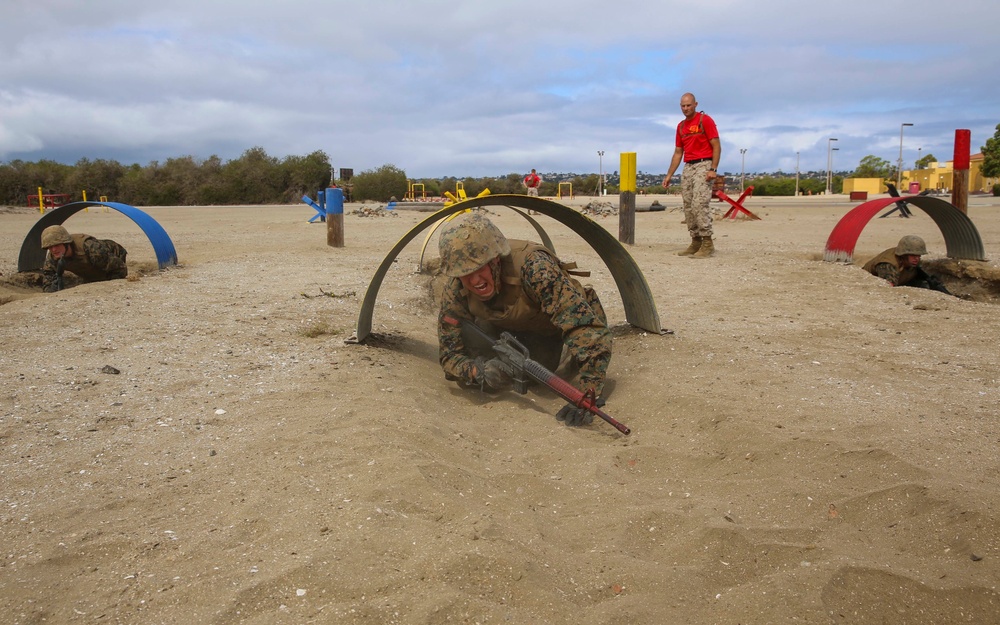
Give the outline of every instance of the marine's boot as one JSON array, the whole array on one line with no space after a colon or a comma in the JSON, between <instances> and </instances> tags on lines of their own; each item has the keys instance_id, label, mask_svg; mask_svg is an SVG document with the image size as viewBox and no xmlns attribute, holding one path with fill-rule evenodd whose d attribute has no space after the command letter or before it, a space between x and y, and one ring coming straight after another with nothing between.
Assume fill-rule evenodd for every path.
<instances>
[{"instance_id":1,"label":"marine's boot","mask_svg":"<svg viewBox=\"0 0 1000 625\"><path fill-rule=\"evenodd\" d=\"M677 254L679 256L690 256L696 253L700 248L702 244L702 238L697 236L693 236L690 245L686 249L682 251Z\"/></svg>"},{"instance_id":2,"label":"marine's boot","mask_svg":"<svg viewBox=\"0 0 1000 625\"><path fill-rule=\"evenodd\" d=\"M697 252L690 257L694 258L707 258L714 255L714 244L711 237L701 237L701 245Z\"/></svg>"}]
</instances>

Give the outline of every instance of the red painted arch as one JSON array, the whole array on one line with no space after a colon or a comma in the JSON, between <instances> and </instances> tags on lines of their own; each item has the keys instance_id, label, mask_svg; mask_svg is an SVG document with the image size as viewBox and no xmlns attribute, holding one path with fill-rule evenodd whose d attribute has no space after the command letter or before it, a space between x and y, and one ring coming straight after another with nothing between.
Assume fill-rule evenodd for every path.
<instances>
[{"instance_id":1,"label":"red painted arch","mask_svg":"<svg viewBox=\"0 0 1000 625\"><path fill-rule=\"evenodd\" d=\"M985 261L986 257L981 238L975 226L968 216L953 205L941 199L929 196L906 196L881 198L862 203L843 216L829 236L824 252L824 260L830 262L852 262L854 250L860 234L871 219L883 209L896 202L903 201L924 211L937 225L945 240L947 257L952 258Z\"/></svg>"}]
</instances>

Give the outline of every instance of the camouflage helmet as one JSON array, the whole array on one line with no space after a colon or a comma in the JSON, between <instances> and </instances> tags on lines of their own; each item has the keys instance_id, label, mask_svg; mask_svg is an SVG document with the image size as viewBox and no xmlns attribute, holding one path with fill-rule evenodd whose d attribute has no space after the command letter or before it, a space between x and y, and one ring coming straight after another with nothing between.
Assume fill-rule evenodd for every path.
<instances>
[{"instance_id":1,"label":"camouflage helmet","mask_svg":"<svg viewBox=\"0 0 1000 625\"><path fill-rule=\"evenodd\" d=\"M41 248L47 249L53 246L63 244L68 244L72 243L72 239L68 231L62 225L54 225L46 228L42 231L41 238Z\"/></svg>"},{"instance_id":2,"label":"camouflage helmet","mask_svg":"<svg viewBox=\"0 0 1000 625\"><path fill-rule=\"evenodd\" d=\"M442 270L448 277L461 277L477 271L498 256L508 255L511 251L510 246L502 232L487 218L478 212L471 212L455 219L442 231L439 240L439 248Z\"/></svg>"},{"instance_id":3,"label":"camouflage helmet","mask_svg":"<svg viewBox=\"0 0 1000 625\"><path fill-rule=\"evenodd\" d=\"M918 236L912 235L906 235L901 238L896 247L895 252L895 256L914 255L922 256L928 254L924 240Z\"/></svg>"}]
</instances>

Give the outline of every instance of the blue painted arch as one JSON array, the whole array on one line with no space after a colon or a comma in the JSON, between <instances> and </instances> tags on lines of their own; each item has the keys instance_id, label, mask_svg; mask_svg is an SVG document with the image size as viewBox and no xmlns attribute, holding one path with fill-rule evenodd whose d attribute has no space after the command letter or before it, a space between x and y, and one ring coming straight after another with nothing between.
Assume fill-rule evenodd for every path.
<instances>
[{"instance_id":1,"label":"blue painted arch","mask_svg":"<svg viewBox=\"0 0 1000 625\"><path fill-rule=\"evenodd\" d=\"M41 246L41 234L44 229L53 225L61 225L73 215L80 211L92 206L105 206L121 213L131 219L147 236L155 252L159 268L162 269L169 264L176 265L178 261L174 246L169 236L160 224L148 214L130 205L114 202L100 202L84 201L67 204L43 215L29 231L22 244L18 261L18 271L30 271L40 269L44 263L46 252Z\"/></svg>"}]
</instances>

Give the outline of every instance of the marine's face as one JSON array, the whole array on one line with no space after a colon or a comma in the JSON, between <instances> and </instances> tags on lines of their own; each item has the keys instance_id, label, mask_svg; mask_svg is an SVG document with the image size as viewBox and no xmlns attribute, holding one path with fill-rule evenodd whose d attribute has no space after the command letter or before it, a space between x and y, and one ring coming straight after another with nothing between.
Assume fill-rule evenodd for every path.
<instances>
[{"instance_id":1,"label":"marine's face","mask_svg":"<svg viewBox=\"0 0 1000 625\"><path fill-rule=\"evenodd\" d=\"M479 300L486 301L492 298L496 293L496 285L494 277L493 266L495 261L491 261L476 271L460 277L463 287L470 293Z\"/></svg>"},{"instance_id":2,"label":"marine's face","mask_svg":"<svg viewBox=\"0 0 1000 625\"><path fill-rule=\"evenodd\" d=\"M48 248L49 253L53 258L57 260L61 258L67 254L67 244L58 244Z\"/></svg>"},{"instance_id":3,"label":"marine's face","mask_svg":"<svg viewBox=\"0 0 1000 625\"><path fill-rule=\"evenodd\" d=\"M917 255L909 254L911 255L905 255L901 257L903 265L907 267L914 268L918 266L920 262L921 256Z\"/></svg>"},{"instance_id":4,"label":"marine's face","mask_svg":"<svg viewBox=\"0 0 1000 625\"><path fill-rule=\"evenodd\" d=\"M681 98L680 105L681 110L685 117L686 118L691 118L696 113L697 103L694 98L688 95L686 95Z\"/></svg>"}]
</instances>

